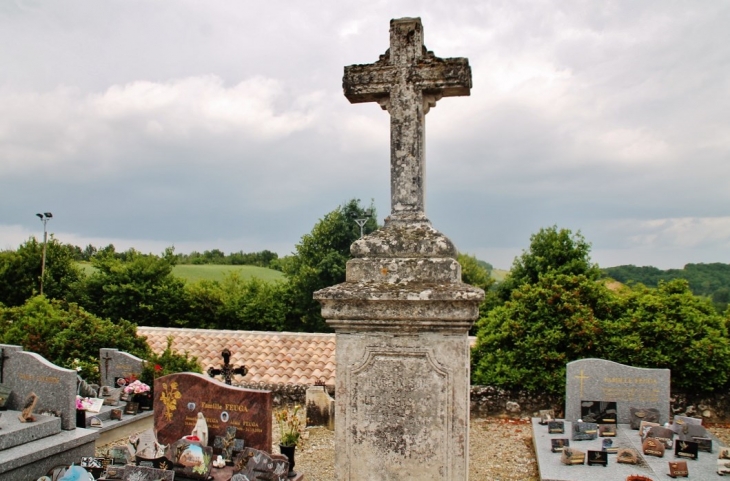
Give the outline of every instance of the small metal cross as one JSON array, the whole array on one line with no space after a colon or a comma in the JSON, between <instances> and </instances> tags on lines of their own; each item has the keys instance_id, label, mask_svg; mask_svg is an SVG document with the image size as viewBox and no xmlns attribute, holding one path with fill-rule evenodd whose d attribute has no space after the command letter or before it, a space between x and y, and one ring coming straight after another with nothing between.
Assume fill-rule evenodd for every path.
<instances>
[{"instance_id":1,"label":"small metal cross","mask_svg":"<svg viewBox=\"0 0 730 481\"><path fill-rule=\"evenodd\" d=\"M106 356L103 358L105 362L105 379L108 383L108 375L109 367L109 363L112 359L112 358L109 353L110 352L106 352Z\"/></svg>"},{"instance_id":2,"label":"small metal cross","mask_svg":"<svg viewBox=\"0 0 730 481\"><path fill-rule=\"evenodd\" d=\"M221 353L224 363L221 368L216 368L210 367L207 371L208 375L213 378L218 375L222 375L226 384L231 385L232 378L233 374L238 375L245 376L248 371L246 367L242 366L235 368L230 365L231 351L226 347Z\"/></svg>"}]
</instances>

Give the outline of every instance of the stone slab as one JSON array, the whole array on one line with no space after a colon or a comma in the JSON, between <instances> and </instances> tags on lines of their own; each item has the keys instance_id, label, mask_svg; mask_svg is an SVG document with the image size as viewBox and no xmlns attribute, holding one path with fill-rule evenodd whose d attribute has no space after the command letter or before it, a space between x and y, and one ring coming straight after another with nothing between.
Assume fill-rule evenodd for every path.
<instances>
[{"instance_id":1,"label":"stone slab","mask_svg":"<svg viewBox=\"0 0 730 481\"><path fill-rule=\"evenodd\" d=\"M99 369L102 386L115 386L114 382L116 378L133 376L138 377L142 371L145 361L142 359L128 353L116 349L106 348L101 348L99 356L100 356Z\"/></svg>"},{"instance_id":2,"label":"stone slab","mask_svg":"<svg viewBox=\"0 0 730 481\"><path fill-rule=\"evenodd\" d=\"M104 421L104 427L95 430L100 434L97 440L97 446L103 446L122 439L128 438L130 435L154 428L153 423L153 412L149 411L136 415L124 415L120 421L114 420Z\"/></svg>"},{"instance_id":3,"label":"stone slab","mask_svg":"<svg viewBox=\"0 0 730 481\"><path fill-rule=\"evenodd\" d=\"M20 411L8 410L10 411L3 411L0 420L0 451L24 444L43 438L57 434L61 431L61 419L54 416L36 415L36 421L31 423L22 423L19 419Z\"/></svg>"},{"instance_id":4,"label":"stone slab","mask_svg":"<svg viewBox=\"0 0 730 481\"><path fill-rule=\"evenodd\" d=\"M270 391L253 390L229 386L217 380L195 373L180 373L157 378L154 385L154 422L159 444L170 444L191 433L197 421L197 414L202 411L208 425L208 439L213 440L217 436L225 436L226 430L229 426L235 426L237 430L236 438L244 439L246 446L267 452L271 452L272 438L271 426L272 412L272 396Z\"/></svg>"},{"instance_id":5,"label":"stone slab","mask_svg":"<svg viewBox=\"0 0 730 481\"><path fill-rule=\"evenodd\" d=\"M94 431L83 429L75 429L73 430L63 430L58 434L44 438L8 449L0 451L0 481L23 481L34 480L43 475L53 467L62 464L78 463L82 456L94 456L95 444L98 433Z\"/></svg>"},{"instance_id":6,"label":"stone slab","mask_svg":"<svg viewBox=\"0 0 730 481\"><path fill-rule=\"evenodd\" d=\"M76 428L75 407L75 398L77 390L77 375L76 371L59 367L51 363L38 354L23 351L21 346L0 345L6 356L3 375L4 384L13 390L8 400L6 408L19 411L29 393L34 392L39 399L35 409L36 413L43 410L58 412L61 418L62 429L71 430Z\"/></svg>"},{"instance_id":7,"label":"stone slab","mask_svg":"<svg viewBox=\"0 0 730 481\"><path fill-rule=\"evenodd\" d=\"M588 358L571 362L566 365L566 396L565 419L571 421L580 419L581 401L617 401L618 424L628 424L630 420L630 408L657 408L660 414L660 425L669 422L670 408L670 394L671 382L669 369L659 369L639 368L601 359Z\"/></svg>"},{"instance_id":8,"label":"stone slab","mask_svg":"<svg viewBox=\"0 0 730 481\"><path fill-rule=\"evenodd\" d=\"M567 466L560 462L561 453L551 453L551 439L570 438L572 423L565 421L565 434L548 434L547 426L539 425L540 418L532 418L533 441L539 467L541 481L610 481L625 480L630 474L640 474L656 481L668 480L668 462L678 460L670 450L661 458L643 455L639 431L631 430L628 424L619 424L617 428L617 436L612 438L614 447L635 449L639 455L641 465L629 465L616 463L616 454L609 454L608 467L581 465ZM690 474L688 479L705 480L717 478L716 467L718 447L722 445L713 435L713 453L701 453L697 461L687 461ZM589 450L601 450L602 437L595 440L587 441L570 441L570 446L585 452Z\"/></svg>"}]
</instances>

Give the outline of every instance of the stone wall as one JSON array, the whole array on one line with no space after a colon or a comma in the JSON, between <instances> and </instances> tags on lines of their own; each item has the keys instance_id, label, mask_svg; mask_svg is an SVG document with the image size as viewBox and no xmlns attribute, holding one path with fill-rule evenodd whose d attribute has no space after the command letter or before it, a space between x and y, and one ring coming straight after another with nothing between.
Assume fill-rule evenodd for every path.
<instances>
[{"instance_id":1,"label":"stone wall","mask_svg":"<svg viewBox=\"0 0 730 481\"><path fill-rule=\"evenodd\" d=\"M557 417L563 417L564 397L524 391L511 391L489 386L471 386L471 401L470 405L471 415L477 417L494 416L498 417L517 418L534 416L540 409L554 409ZM730 423L730 393L719 393L707 396L700 396L684 393L672 393L670 400L672 414L703 418L708 423ZM307 385L252 383L240 383L236 386L245 388L271 390L273 395L273 403L275 407L296 404L305 405ZM327 386L326 389L331 396L335 397L334 386Z\"/></svg>"}]
</instances>

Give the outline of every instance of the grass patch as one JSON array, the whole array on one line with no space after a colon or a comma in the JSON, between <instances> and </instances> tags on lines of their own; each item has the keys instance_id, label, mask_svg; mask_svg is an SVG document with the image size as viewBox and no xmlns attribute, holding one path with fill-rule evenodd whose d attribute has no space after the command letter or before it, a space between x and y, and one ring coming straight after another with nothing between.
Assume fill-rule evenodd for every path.
<instances>
[{"instance_id":1,"label":"grass patch","mask_svg":"<svg viewBox=\"0 0 730 481\"><path fill-rule=\"evenodd\" d=\"M286 277L280 271L256 266L240 265L218 265L205 264L201 265L176 265L173 269L173 274L178 277L188 282L193 283L203 279L217 281L222 281L225 276L233 272L237 272L244 279L248 279L254 277L266 281L275 281L282 280ZM87 276L92 274L96 270L90 262L78 262L77 265Z\"/></svg>"},{"instance_id":2,"label":"grass patch","mask_svg":"<svg viewBox=\"0 0 730 481\"><path fill-rule=\"evenodd\" d=\"M498 282L502 282L509 273L511 271L507 270L497 269L493 269L491 272L491 277L497 281Z\"/></svg>"},{"instance_id":3,"label":"grass patch","mask_svg":"<svg viewBox=\"0 0 730 481\"><path fill-rule=\"evenodd\" d=\"M203 279L207 280L220 281L227 275L236 271L244 279L248 279L254 277L266 281L276 281L285 279L283 273L275 270L256 266L238 265L217 265L205 264L203 265L176 265L173 270L173 274L189 282L195 282Z\"/></svg>"}]
</instances>

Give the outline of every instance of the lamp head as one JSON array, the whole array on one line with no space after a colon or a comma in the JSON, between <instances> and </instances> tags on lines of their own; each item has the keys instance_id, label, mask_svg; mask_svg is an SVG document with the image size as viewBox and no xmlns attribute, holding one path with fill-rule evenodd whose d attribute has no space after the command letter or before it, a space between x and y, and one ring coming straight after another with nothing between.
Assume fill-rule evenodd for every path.
<instances>
[{"instance_id":1,"label":"lamp head","mask_svg":"<svg viewBox=\"0 0 730 481\"><path fill-rule=\"evenodd\" d=\"M35 215L41 219L41 220L43 219L43 215L39 213L38 213Z\"/></svg>"},{"instance_id":2,"label":"lamp head","mask_svg":"<svg viewBox=\"0 0 730 481\"><path fill-rule=\"evenodd\" d=\"M52 213L48 212L45 212L44 214L46 218L51 218L53 217Z\"/></svg>"}]
</instances>

